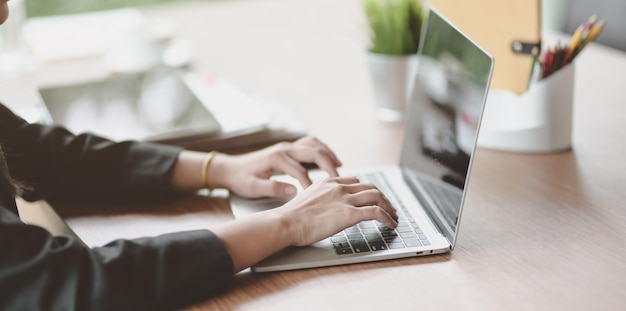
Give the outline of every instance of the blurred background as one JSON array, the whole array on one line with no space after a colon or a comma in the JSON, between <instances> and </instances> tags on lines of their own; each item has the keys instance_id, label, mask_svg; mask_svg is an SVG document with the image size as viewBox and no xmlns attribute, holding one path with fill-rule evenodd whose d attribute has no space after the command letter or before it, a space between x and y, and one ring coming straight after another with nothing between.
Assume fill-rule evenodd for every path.
<instances>
[{"instance_id":1,"label":"blurred background","mask_svg":"<svg viewBox=\"0 0 626 311\"><path fill-rule=\"evenodd\" d=\"M570 34L574 32L578 26L594 13L606 21L607 24L601 35L596 40L596 42L610 46L626 52L626 31L626 21L623 17L626 13L626 1L622 0L596 0L592 1L586 0L543 0L542 5L543 17L542 22L545 29L555 30Z\"/></svg>"},{"instance_id":2,"label":"blurred background","mask_svg":"<svg viewBox=\"0 0 626 311\"><path fill-rule=\"evenodd\" d=\"M130 6L138 6L169 2L177 2L194 1L192 0L30 0L26 1L27 15L31 17L54 15L77 13L125 7Z\"/></svg>"},{"instance_id":3,"label":"blurred background","mask_svg":"<svg viewBox=\"0 0 626 311\"><path fill-rule=\"evenodd\" d=\"M626 19L621 18L626 12L626 1L622 0L543 0L543 23L545 28L569 33L573 33L577 26L591 14L596 13L609 22L598 42L626 51L626 32L622 31L626 26ZM188 2L201 0L82 0L27 0L26 5L27 16L32 17L76 13L132 6L139 6L169 2ZM225 1L223 0L202 0L206 1Z\"/></svg>"}]
</instances>

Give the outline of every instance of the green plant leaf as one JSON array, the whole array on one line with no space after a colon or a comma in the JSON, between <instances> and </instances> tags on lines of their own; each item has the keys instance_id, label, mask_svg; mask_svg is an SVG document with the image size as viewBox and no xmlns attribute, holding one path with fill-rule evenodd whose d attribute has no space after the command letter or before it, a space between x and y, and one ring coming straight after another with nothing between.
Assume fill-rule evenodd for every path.
<instances>
[{"instance_id":1,"label":"green plant leaf","mask_svg":"<svg viewBox=\"0 0 626 311\"><path fill-rule=\"evenodd\" d=\"M401 55L414 54L418 51L421 30L424 18L424 9L425 3L421 0L361 0L362 8L369 25L370 43L369 50L374 53L382 54Z\"/></svg>"}]
</instances>

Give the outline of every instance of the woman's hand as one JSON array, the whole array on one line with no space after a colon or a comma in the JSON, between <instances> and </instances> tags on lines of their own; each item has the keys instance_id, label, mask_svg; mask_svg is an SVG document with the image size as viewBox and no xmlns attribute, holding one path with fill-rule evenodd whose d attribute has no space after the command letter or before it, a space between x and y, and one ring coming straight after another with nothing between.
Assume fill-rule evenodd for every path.
<instances>
[{"instance_id":1,"label":"woman's hand","mask_svg":"<svg viewBox=\"0 0 626 311\"><path fill-rule=\"evenodd\" d=\"M301 163L313 163L328 173L332 177L338 176L337 169L342 164L333 152L324 144L315 137L308 136L293 142L282 142L258 151L236 156L221 154L216 155L211 164L208 173L210 186L226 188L239 195L251 198L268 196L283 197L288 197L296 194L296 188L292 185L269 179L273 174L287 174L297 179L304 189L311 185L307 170Z\"/></svg>"},{"instance_id":2,"label":"woman's hand","mask_svg":"<svg viewBox=\"0 0 626 311\"><path fill-rule=\"evenodd\" d=\"M321 240L357 223L367 220L376 220L391 228L397 227L397 215L396 211L385 197L374 185L361 183L355 177L330 177L313 184L284 205L280 207L249 215L224 224L212 229L224 244L232 259L235 271L239 271L254 264L276 252L288 246L305 246Z\"/></svg>"},{"instance_id":3,"label":"woman's hand","mask_svg":"<svg viewBox=\"0 0 626 311\"><path fill-rule=\"evenodd\" d=\"M286 225L288 234L292 239L290 245L297 246L308 245L328 237L346 228L365 220L376 220L391 228L396 228L398 216L395 209L386 198L374 185L361 183L355 177L339 177L335 178L327 178L312 185L284 205L271 211L280 214Z\"/></svg>"}]
</instances>

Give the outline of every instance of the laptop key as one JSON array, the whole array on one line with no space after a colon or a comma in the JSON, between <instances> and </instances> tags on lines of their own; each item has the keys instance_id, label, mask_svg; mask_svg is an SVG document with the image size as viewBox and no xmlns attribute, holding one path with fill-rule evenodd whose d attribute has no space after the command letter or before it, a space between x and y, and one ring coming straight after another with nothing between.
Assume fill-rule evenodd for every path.
<instances>
[{"instance_id":1,"label":"laptop key","mask_svg":"<svg viewBox=\"0 0 626 311\"><path fill-rule=\"evenodd\" d=\"M333 243L333 247L336 249L346 248L350 248L350 244L347 242L343 242L339 243Z\"/></svg>"},{"instance_id":2,"label":"laptop key","mask_svg":"<svg viewBox=\"0 0 626 311\"><path fill-rule=\"evenodd\" d=\"M394 230L394 229L384 226L378 228L381 233L384 232L393 232Z\"/></svg>"},{"instance_id":3,"label":"laptop key","mask_svg":"<svg viewBox=\"0 0 626 311\"><path fill-rule=\"evenodd\" d=\"M417 235L415 233L411 232L404 232L406 233L402 233L398 234L403 238L401 239L416 238L417 238Z\"/></svg>"},{"instance_id":4,"label":"laptop key","mask_svg":"<svg viewBox=\"0 0 626 311\"><path fill-rule=\"evenodd\" d=\"M366 252L370 252L370 250L366 242L358 242L356 243L352 243L352 246L355 252L358 253Z\"/></svg>"},{"instance_id":5,"label":"laptop key","mask_svg":"<svg viewBox=\"0 0 626 311\"><path fill-rule=\"evenodd\" d=\"M401 242L397 241L399 242L394 242L388 243L388 248L391 249L396 249L405 248L405 245Z\"/></svg>"},{"instance_id":6,"label":"laptop key","mask_svg":"<svg viewBox=\"0 0 626 311\"><path fill-rule=\"evenodd\" d=\"M413 232L413 228L409 226L399 226L396 228L396 232L400 233L409 232Z\"/></svg>"},{"instance_id":7,"label":"laptop key","mask_svg":"<svg viewBox=\"0 0 626 311\"><path fill-rule=\"evenodd\" d=\"M375 228L376 226L376 224L370 221L366 221L358 224L358 227L362 229L371 228Z\"/></svg>"},{"instance_id":8,"label":"laptop key","mask_svg":"<svg viewBox=\"0 0 626 311\"><path fill-rule=\"evenodd\" d=\"M368 242L379 241L383 241L383 239L380 235L376 234L371 234L369 235L365 235L365 240Z\"/></svg>"},{"instance_id":9,"label":"laptop key","mask_svg":"<svg viewBox=\"0 0 626 311\"><path fill-rule=\"evenodd\" d=\"M363 239L363 238L362 234L358 233L359 234L355 233L351 233L353 234L347 234L348 239L352 240L357 239Z\"/></svg>"},{"instance_id":10,"label":"laptop key","mask_svg":"<svg viewBox=\"0 0 626 311\"><path fill-rule=\"evenodd\" d=\"M384 237L394 237L399 235L396 232L392 231L384 231L386 232L381 232L381 235Z\"/></svg>"},{"instance_id":11,"label":"laptop key","mask_svg":"<svg viewBox=\"0 0 626 311\"><path fill-rule=\"evenodd\" d=\"M385 236L384 241L388 243L400 242L402 241L401 238L396 236L397 237L386 237Z\"/></svg>"},{"instance_id":12,"label":"laptop key","mask_svg":"<svg viewBox=\"0 0 626 311\"><path fill-rule=\"evenodd\" d=\"M345 228L344 232L349 234L354 233L360 233L360 231L358 227L350 227L346 229Z\"/></svg>"},{"instance_id":13,"label":"laptop key","mask_svg":"<svg viewBox=\"0 0 626 311\"><path fill-rule=\"evenodd\" d=\"M339 255L346 254L351 254L353 253L352 249L348 248L339 248L341 249L336 249L336 253Z\"/></svg>"},{"instance_id":14,"label":"laptop key","mask_svg":"<svg viewBox=\"0 0 626 311\"><path fill-rule=\"evenodd\" d=\"M388 248L382 240L379 241L369 242L369 245L372 251L376 251L385 250Z\"/></svg>"},{"instance_id":15,"label":"laptop key","mask_svg":"<svg viewBox=\"0 0 626 311\"><path fill-rule=\"evenodd\" d=\"M417 247L422 246L422 244L419 239L415 238L412 238L408 239L403 239L403 241L406 245L408 247Z\"/></svg>"},{"instance_id":16,"label":"laptop key","mask_svg":"<svg viewBox=\"0 0 626 311\"><path fill-rule=\"evenodd\" d=\"M379 232L378 229L374 228L366 228L368 229L363 229L362 231L363 235L367 235L376 234L376 236Z\"/></svg>"},{"instance_id":17,"label":"laptop key","mask_svg":"<svg viewBox=\"0 0 626 311\"><path fill-rule=\"evenodd\" d=\"M338 236L336 237L334 236L330 238L331 242L335 243L346 242L347 242L347 238L344 236Z\"/></svg>"}]
</instances>

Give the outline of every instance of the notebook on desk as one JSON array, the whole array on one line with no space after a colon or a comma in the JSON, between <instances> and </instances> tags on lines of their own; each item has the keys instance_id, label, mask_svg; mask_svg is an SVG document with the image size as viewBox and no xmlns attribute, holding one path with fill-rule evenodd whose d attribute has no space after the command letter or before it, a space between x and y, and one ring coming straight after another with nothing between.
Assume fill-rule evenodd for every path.
<instances>
[{"instance_id":1,"label":"notebook on desk","mask_svg":"<svg viewBox=\"0 0 626 311\"><path fill-rule=\"evenodd\" d=\"M484 50L435 10L430 10L426 23L419 52L420 58L412 96L406 112L401 158L397 166L370 168L359 170L340 170L340 174L357 176L363 181L375 183L401 214L398 228L394 230L374 221L363 222L307 247L296 247L288 248L270 257L253 267L254 271L263 272L346 264L434 254L449 252L455 247L465 194L468 184L471 164L483 109L493 70L493 57ZM235 217L242 217L253 212L282 205L278 199L249 200L234 196L230 200ZM313 171L310 176L315 180L325 174ZM291 180L285 176L278 176L284 180Z\"/></svg>"}]
</instances>

